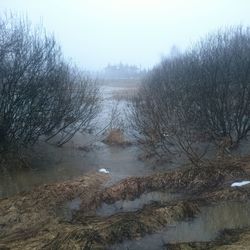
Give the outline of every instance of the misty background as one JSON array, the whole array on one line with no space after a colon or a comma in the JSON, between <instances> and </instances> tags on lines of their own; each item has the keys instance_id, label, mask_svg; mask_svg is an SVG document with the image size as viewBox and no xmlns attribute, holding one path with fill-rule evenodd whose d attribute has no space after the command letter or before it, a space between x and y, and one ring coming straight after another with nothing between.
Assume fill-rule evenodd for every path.
<instances>
[{"instance_id":1,"label":"misty background","mask_svg":"<svg viewBox=\"0 0 250 250\"><path fill-rule=\"evenodd\" d=\"M170 53L172 47L175 46L181 51L190 46L194 42L208 33L212 32L221 27L233 25L248 25L250 22L249 10L250 6L250 2L246 0L241 0L237 1L231 0L212 0L208 1L192 0L187 1L183 0L172 1L168 0L73 0L45 0L41 1L25 0L2 0L0 3L1 14L11 11L26 16L34 24L42 24L48 32L54 33L56 39L61 45L65 56L72 59L72 61L84 69L93 71L102 69L108 64L117 64L121 62L126 64L135 65L146 69L150 68Z\"/></svg>"}]
</instances>

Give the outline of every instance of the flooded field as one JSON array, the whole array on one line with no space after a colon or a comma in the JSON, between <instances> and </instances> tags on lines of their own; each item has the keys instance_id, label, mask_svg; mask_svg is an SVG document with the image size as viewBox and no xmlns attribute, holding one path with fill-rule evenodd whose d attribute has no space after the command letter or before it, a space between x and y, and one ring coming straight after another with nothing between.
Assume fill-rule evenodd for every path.
<instances>
[{"instance_id":1,"label":"flooded field","mask_svg":"<svg viewBox=\"0 0 250 250\"><path fill-rule=\"evenodd\" d=\"M146 193L143 194L139 197L133 200L119 200L112 204L109 204L103 203L101 207L97 209L97 215L102 216L108 216L121 212L131 212L136 211L142 209L145 205L155 203L153 202L164 203L170 201L172 201L178 199L178 197L181 197L181 195L164 192L156 191L152 192Z\"/></svg>"},{"instance_id":2,"label":"flooded field","mask_svg":"<svg viewBox=\"0 0 250 250\"><path fill-rule=\"evenodd\" d=\"M153 172L153 168L149 165L137 159L138 157L139 151L137 147L133 146L125 148L117 147L109 147L103 143L99 143L98 146L89 152L85 152L76 148L59 148L52 146L46 146L46 158L39 158L35 160L32 169L22 170L16 170L13 172L9 172L0 176L0 197L10 196L20 191L29 190L33 187L39 185L73 178L84 174L90 171L97 171L101 168L105 168L110 171L113 181L119 180L128 176L149 174Z\"/></svg>"},{"instance_id":3,"label":"flooded field","mask_svg":"<svg viewBox=\"0 0 250 250\"><path fill-rule=\"evenodd\" d=\"M143 175L152 173L154 167L138 159L140 151L135 144L129 147L109 146L102 142L105 136L104 132L109 123L112 108L116 102L113 97L114 92L128 91L137 87L132 84L126 84L126 86L117 86L114 81L112 84L108 84L101 87L104 100L101 113L96 122L96 130L97 136L93 134L82 134L78 133L69 143L60 148L46 143L41 143L34 148L31 163L30 161L31 169L17 169L12 172L6 172L0 176L0 198L10 196L22 191L28 191L33 187L43 184L70 179L84 174L90 171L97 171L101 168L105 168L109 170L112 177L112 181L116 181L129 176ZM119 104L119 111L122 115L128 101L121 101Z\"/></svg>"},{"instance_id":4,"label":"flooded field","mask_svg":"<svg viewBox=\"0 0 250 250\"><path fill-rule=\"evenodd\" d=\"M250 250L250 16L248 12L250 1L131 1L127 0L87 1L19 1L0 1L2 13L0 22L0 250L215 250Z\"/></svg>"},{"instance_id":5,"label":"flooded field","mask_svg":"<svg viewBox=\"0 0 250 250\"><path fill-rule=\"evenodd\" d=\"M249 200L250 194L249 184L244 188L225 187L228 183L229 177L233 179L238 178L245 173L239 172L232 161L227 163L225 167L232 166L226 171L218 168L216 161L213 167L215 169L200 169L186 168L167 172L150 174L149 176L126 178L111 185L107 185L112 179L112 175L94 172L66 181L40 186L30 192L19 194L15 196L0 200L0 246L4 248L17 249L130 249L163 249L168 243L197 242L203 242L214 240L225 229L245 229L250 228ZM170 192L175 187L176 192ZM197 193L197 188L203 191ZM209 197L207 191L213 196ZM238 163L243 165L245 161Z\"/></svg>"},{"instance_id":6,"label":"flooded field","mask_svg":"<svg viewBox=\"0 0 250 250\"><path fill-rule=\"evenodd\" d=\"M56 146L42 142L34 147L30 163L31 168L23 169L17 169L12 172L5 172L0 177L0 198L9 197L10 199L2 200L2 221L0 221L0 249L2 240L3 244L11 245L14 249L21 249L28 244L31 249L44 244L49 249L69 249L73 246L87 246L83 249L114 249L120 250L127 249L136 250L167 249L166 244L194 242L206 242L215 240L224 229L241 229L250 228L250 204L247 198L247 191L242 195L244 202L239 202L236 198L231 201L218 197L213 200L217 201L204 206L204 202L199 205L204 191L216 191L215 187L233 178L238 178L238 170L233 168L223 169L223 174L216 168L211 172L207 169L199 170L191 169L186 172L171 171L165 174L166 170L172 170L181 166L180 159L160 164L140 160L141 150L132 136L127 119L126 109L129 103L128 92L133 93L136 89L135 85L116 86L112 84L101 86L104 100L101 114L96 121L95 131L83 134L79 133L68 143L61 147ZM118 145L111 145L104 140L107 136L106 132L109 128L114 107L116 108L115 115L122 124L121 130L129 143ZM248 154L247 147L237 149L238 156ZM41 209L40 204L43 199L47 202L46 207ZM108 174L97 174L101 168L106 170ZM89 233L98 235L89 241ZM43 236L32 239L37 232ZM23 237L23 226L26 230L27 236ZM16 241L9 241L9 233ZM98 183L91 186L92 178ZM79 234L80 240L76 240L75 233ZM22 191L29 191L20 195L15 196ZM13 218L20 222L13 224ZM240 179L243 173L239 171ZM37 191L32 191L35 186ZM226 185L230 186L230 180Z\"/></svg>"}]
</instances>

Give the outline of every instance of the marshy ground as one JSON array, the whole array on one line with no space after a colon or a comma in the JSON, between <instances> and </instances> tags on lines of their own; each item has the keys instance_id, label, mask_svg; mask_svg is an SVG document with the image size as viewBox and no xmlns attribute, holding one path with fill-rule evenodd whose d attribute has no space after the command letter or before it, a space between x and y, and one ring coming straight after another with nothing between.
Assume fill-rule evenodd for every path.
<instances>
[{"instance_id":1,"label":"marshy ground","mask_svg":"<svg viewBox=\"0 0 250 250\"><path fill-rule=\"evenodd\" d=\"M110 130L107 134L103 135L90 147L88 143L82 144L84 138L79 136L74 141L62 148L55 148L50 145L41 145L37 148L40 153L50 157L45 161L33 160L34 169L11 173L1 179L0 222L0 249L179 249L249 249L250 241L250 185L232 188L231 184L236 181L250 180L250 156L234 156L207 161L198 167L191 164L181 164L177 161L158 166L151 163L139 160L139 150L136 144L130 141L126 133L121 134L121 130ZM112 84L106 88L105 105L102 120L107 117L115 99L123 100L119 105L125 107L128 101L127 90L135 89L132 83L122 88L115 88ZM110 170L108 174L97 172L101 167ZM13 181L16 185L13 189L8 180ZM86 141L92 141L93 137L89 135Z\"/></svg>"},{"instance_id":2,"label":"marshy ground","mask_svg":"<svg viewBox=\"0 0 250 250\"><path fill-rule=\"evenodd\" d=\"M0 200L0 245L1 249L164 249L218 249L235 249L234 246L246 245L248 238L250 195L250 189L248 185L237 188L230 187L230 183L240 179L249 177L249 157L239 159L232 159L222 162L215 161L203 166L199 169L189 166L179 170L153 174L143 177L129 177L110 186L105 186L110 178L109 174L92 173L73 180L38 187L29 192L19 194ZM123 210L110 208L118 203L124 204ZM137 203L131 203L142 198L140 206L136 207ZM125 206L130 202L130 208ZM232 231L223 231L228 228Z\"/></svg>"}]
</instances>

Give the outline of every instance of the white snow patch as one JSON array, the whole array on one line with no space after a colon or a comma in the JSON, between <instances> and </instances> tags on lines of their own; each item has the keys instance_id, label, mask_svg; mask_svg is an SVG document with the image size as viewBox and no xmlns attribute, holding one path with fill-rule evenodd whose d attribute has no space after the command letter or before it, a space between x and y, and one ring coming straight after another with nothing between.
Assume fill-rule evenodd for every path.
<instances>
[{"instance_id":1,"label":"white snow patch","mask_svg":"<svg viewBox=\"0 0 250 250\"><path fill-rule=\"evenodd\" d=\"M108 174L110 172L106 169L104 168L100 168L102 169L99 169L99 172Z\"/></svg>"},{"instance_id":2,"label":"white snow patch","mask_svg":"<svg viewBox=\"0 0 250 250\"><path fill-rule=\"evenodd\" d=\"M250 181L242 181L240 182L235 182L231 184L231 187L238 187L243 186L249 184L250 184Z\"/></svg>"}]
</instances>

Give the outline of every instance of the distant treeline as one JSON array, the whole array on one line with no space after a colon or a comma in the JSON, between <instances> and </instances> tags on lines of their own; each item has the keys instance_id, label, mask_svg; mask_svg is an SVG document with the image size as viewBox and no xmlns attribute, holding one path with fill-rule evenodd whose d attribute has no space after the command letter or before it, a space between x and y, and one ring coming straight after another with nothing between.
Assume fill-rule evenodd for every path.
<instances>
[{"instance_id":1,"label":"distant treeline","mask_svg":"<svg viewBox=\"0 0 250 250\"><path fill-rule=\"evenodd\" d=\"M104 69L102 75L105 78L120 79L137 78L142 76L145 75L146 71L145 69L140 69L142 68L135 65L131 65L125 64L119 63L121 64L113 64L115 65L108 64Z\"/></svg>"}]
</instances>

